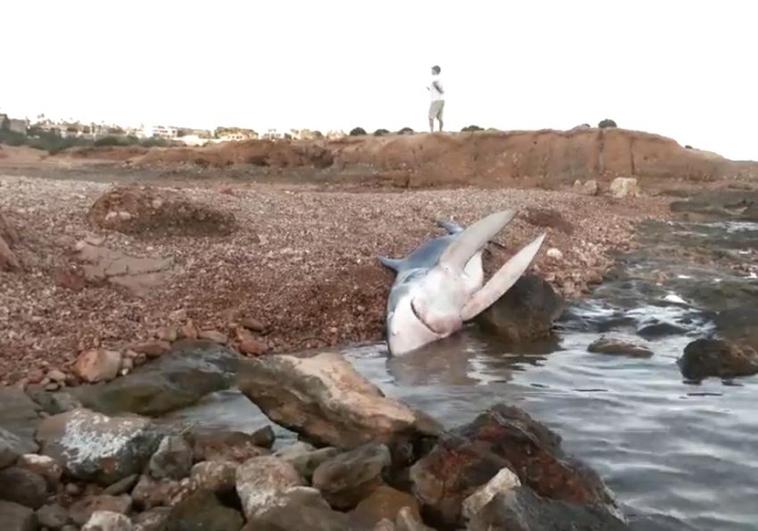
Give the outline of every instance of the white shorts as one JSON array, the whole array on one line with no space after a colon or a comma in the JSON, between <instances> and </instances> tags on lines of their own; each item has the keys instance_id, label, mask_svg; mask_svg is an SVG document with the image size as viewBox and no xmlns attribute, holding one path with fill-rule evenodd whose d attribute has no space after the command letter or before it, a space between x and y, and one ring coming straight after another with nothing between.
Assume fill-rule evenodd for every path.
<instances>
[{"instance_id":1,"label":"white shorts","mask_svg":"<svg viewBox=\"0 0 758 531\"><path fill-rule=\"evenodd\" d=\"M445 104L444 100L437 100L431 102L429 109L429 119L432 120L436 118L437 120L442 121L443 117L444 104Z\"/></svg>"}]
</instances>

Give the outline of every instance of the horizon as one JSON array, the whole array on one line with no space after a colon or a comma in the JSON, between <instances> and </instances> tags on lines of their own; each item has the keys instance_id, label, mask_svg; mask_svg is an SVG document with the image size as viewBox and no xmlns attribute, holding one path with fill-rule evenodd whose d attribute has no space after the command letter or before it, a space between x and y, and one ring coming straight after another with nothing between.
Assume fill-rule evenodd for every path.
<instances>
[{"instance_id":1,"label":"horizon","mask_svg":"<svg viewBox=\"0 0 758 531\"><path fill-rule=\"evenodd\" d=\"M6 56L3 72L6 81L0 89L0 110L15 118L46 116L124 125L172 125L191 128L242 127L258 131L299 129L348 131L352 128L425 131L431 65L439 63L446 92L445 129L453 132L469 125L506 130L565 129L610 118L621 128L669 136L683 145L714 152L734 160L758 160L752 129L756 119L754 59L758 36L750 29L758 8L743 3L662 5L646 0L627 8L592 0L570 5L546 0L525 5L493 5L479 1L457 9L445 4L419 1L409 6L396 1L364 6L336 1L261 6L219 2L210 9L197 2L132 3L114 19L112 8L79 0L64 5L43 0L6 7L8 42L24 43Z\"/></svg>"}]
</instances>

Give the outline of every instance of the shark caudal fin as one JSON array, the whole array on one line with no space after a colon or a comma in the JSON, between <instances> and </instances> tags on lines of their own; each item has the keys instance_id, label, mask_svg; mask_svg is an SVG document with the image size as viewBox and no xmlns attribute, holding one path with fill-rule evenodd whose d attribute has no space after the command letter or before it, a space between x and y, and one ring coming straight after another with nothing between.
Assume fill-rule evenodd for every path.
<instances>
[{"instance_id":1,"label":"shark caudal fin","mask_svg":"<svg viewBox=\"0 0 758 531\"><path fill-rule=\"evenodd\" d=\"M496 272L488 282L474 294L464 306L461 312L461 318L465 321L472 319L490 306L502 296L520 277L530 265L538 252L547 234L543 233L518 252Z\"/></svg>"},{"instance_id":2,"label":"shark caudal fin","mask_svg":"<svg viewBox=\"0 0 758 531\"><path fill-rule=\"evenodd\" d=\"M515 210L505 210L490 215L478 221L462 231L440 256L439 265L462 271L471 257L479 251L504 227L515 217Z\"/></svg>"}]
</instances>

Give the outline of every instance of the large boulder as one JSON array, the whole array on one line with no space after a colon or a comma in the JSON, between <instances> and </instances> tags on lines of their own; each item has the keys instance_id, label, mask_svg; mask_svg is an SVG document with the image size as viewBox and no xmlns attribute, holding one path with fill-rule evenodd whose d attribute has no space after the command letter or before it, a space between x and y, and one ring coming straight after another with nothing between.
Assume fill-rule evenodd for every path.
<instances>
[{"instance_id":1,"label":"large boulder","mask_svg":"<svg viewBox=\"0 0 758 531\"><path fill-rule=\"evenodd\" d=\"M107 414L132 413L155 416L191 405L209 393L228 388L234 381L240 356L231 350L210 341L198 340L185 340L174 343L170 352L136 369L128 375L107 383L77 388L74 393L85 407Z\"/></svg>"},{"instance_id":2,"label":"large boulder","mask_svg":"<svg viewBox=\"0 0 758 531\"><path fill-rule=\"evenodd\" d=\"M730 342L718 339L698 339L689 343L685 348L683 354L677 361L678 365L683 376L688 380L699 381L709 377L718 377L726 379L742 376L748 376L758 373L758 354L752 347L745 345L740 346Z\"/></svg>"},{"instance_id":3,"label":"large boulder","mask_svg":"<svg viewBox=\"0 0 758 531\"><path fill-rule=\"evenodd\" d=\"M562 501L546 499L537 495L530 489L523 487L517 487L497 495L477 514L470 521L467 531L623 531L628 529L626 525L602 506L592 505L583 505Z\"/></svg>"},{"instance_id":4,"label":"large boulder","mask_svg":"<svg viewBox=\"0 0 758 531\"><path fill-rule=\"evenodd\" d=\"M0 499L10 501L35 509L40 508L47 500L47 482L42 476L29 470L13 466L0 471Z\"/></svg>"},{"instance_id":5,"label":"large boulder","mask_svg":"<svg viewBox=\"0 0 758 531\"><path fill-rule=\"evenodd\" d=\"M313 486L321 491L326 500L335 508L343 510L352 508L379 486L384 483L383 476L384 471L391 465L391 457L389 449L384 444L370 443L353 450L336 456L320 465L313 474Z\"/></svg>"},{"instance_id":6,"label":"large boulder","mask_svg":"<svg viewBox=\"0 0 758 531\"><path fill-rule=\"evenodd\" d=\"M0 432L0 454L2 454L3 440L7 441L6 445L24 453L32 453L37 451L38 446L34 438L35 432L40 421L38 414L41 408L25 393L21 389L2 387L0 391ZM9 431L15 438L8 436Z\"/></svg>"},{"instance_id":7,"label":"large boulder","mask_svg":"<svg viewBox=\"0 0 758 531\"><path fill-rule=\"evenodd\" d=\"M235 491L236 481L236 470L239 464L229 461L204 461L194 465L191 470L191 483L193 488L218 493L226 493Z\"/></svg>"},{"instance_id":8,"label":"large boulder","mask_svg":"<svg viewBox=\"0 0 758 531\"><path fill-rule=\"evenodd\" d=\"M251 519L258 517L273 507L281 504L283 494L292 488L301 486L305 483L292 465L278 458L270 456L264 456L251 459L238 468L236 474L236 487L246 518Z\"/></svg>"},{"instance_id":9,"label":"large boulder","mask_svg":"<svg viewBox=\"0 0 758 531\"><path fill-rule=\"evenodd\" d=\"M332 510L316 489L302 486L291 488L278 494L275 502L269 504L267 508L256 515L248 518L248 523L242 531L285 531L296 530L323 531L358 531L349 525L349 517L344 513Z\"/></svg>"},{"instance_id":10,"label":"large boulder","mask_svg":"<svg viewBox=\"0 0 758 531\"><path fill-rule=\"evenodd\" d=\"M94 203L89 212L89 219L92 224L100 228L131 234L146 236L204 236L227 235L233 232L237 226L233 213L221 211L207 204L189 198L181 192L144 186L122 186L107 192Z\"/></svg>"},{"instance_id":11,"label":"large boulder","mask_svg":"<svg viewBox=\"0 0 758 531\"><path fill-rule=\"evenodd\" d=\"M20 438L14 434L0 427L0 469L8 466L14 463L28 448Z\"/></svg>"},{"instance_id":12,"label":"large boulder","mask_svg":"<svg viewBox=\"0 0 758 531\"><path fill-rule=\"evenodd\" d=\"M133 527L130 519L123 514L109 511L97 511L91 515L90 519L82 526L81 531L133 531Z\"/></svg>"},{"instance_id":13,"label":"large boulder","mask_svg":"<svg viewBox=\"0 0 758 531\"><path fill-rule=\"evenodd\" d=\"M565 303L561 296L555 292L550 284L540 277L533 275L525 275L518 279L514 285L497 301L480 315L476 320L482 328L499 336L512 343L521 343L550 337L554 321L559 318L563 310Z\"/></svg>"},{"instance_id":14,"label":"large boulder","mask_svg":"<svg viewBox=\"0 0 758 531\"><path fill-rule=\"evenodd\" d=\"M638 183L636 178L618 177L611 182L609 189L610 194L615 198L619 198L636 197L640 195Z\"/></svg>"},{"instance_id":15,"label":"large boulder","mask_svg":"<svg viewBox=\"0 0 758 531\"><path fill-rule=\"evenodd\" d=\"M400 440L414 440L440 433L439 424L420 412L415 411L398 401L385 396L382 391L357 373L346 359L336 353L322 353L309 358L304 358L287 355L272 356L246 361L241 364L239 387L272 421L300 434L302 438L319 445L328 445L347 449L354 448L371 441L388 444Z\"/></svg>"},{"instance_id":16,"label":"large boulder","mask_svg":"<svg viewBox=\"0 0 758 531\"><path fill-rule=\"evenodd\" d=\"M413 495L400 491L388 486L379 486L368 497L364 498L350 514L350 519L354 526L360 529L370 529L385 519L394 522L403 508L409 508L415 520L420 520L419 506L417 501Z\"/></svg>"},{"instance_id":17,"label":"large boulder","mask_svg":"<svg viewBox=\"0 0 758 531\"><path fill-rule=\"evenodd\" d=\"M2 522L2 526L3 531L36 531L38 528L38 522L35 513L32 509L13 502L0 500L0 522Z\"/></svg>"},{"instance_id":18,"label":"large boulder","mask_svg":"<svg viewBox=\"0 0 758 531\"><path fill-rule=\"evenodd\" d=\"M173 507L166 518L163 530L168 531L239 531L244 525L243 517L238 510L223 505L217 496L211 492L199 490L186 498Z\"/></svg>"},{"instance_id":19,"label":"large boulder","mask_svg":"<svg viewBox=\"0 0 758 531\"><path fill-rule=\"evenodd\" d=\"M156 449L163 435L148 419L136 416L110 417L85 409L77 409L44 419L37 430L37 437L42 447L42 453L56 459L64 468L66 473L72 477L84 480L93 480L105 485L111 484L127 476L140 472Z\"/></svg>"},{"instance_id":20,"label":"large boulder","mask_svg":"<svg viewBox=\"0 0 758 531\"><path fill-rule=\"evenodd\" d=\"M471 423L451 432L441 439L431 452L412 466L410 475L415 493L431 518L444 525L452 526L460 524L463 502L505 467L516 473L522 485L528 486L544 497L582 504L591 503L613 505L613 501L606 487L595 473L564 454L560 446L560 437L518 408L499 404L479 416Z\"/></svg>"},{"instance_id":21,"label":"large boulder","mask_svg":"<svg viewBox=\"0 0 758 531\"><path fill-rule=\"evenodd\" d=\"M193 461L193 454L192 449L182 436L174 435L164 437L158 448L149 461L149 471L153 478L160 479L166 478L178 480L189 476Z\"/></svg>"}]
</instances>

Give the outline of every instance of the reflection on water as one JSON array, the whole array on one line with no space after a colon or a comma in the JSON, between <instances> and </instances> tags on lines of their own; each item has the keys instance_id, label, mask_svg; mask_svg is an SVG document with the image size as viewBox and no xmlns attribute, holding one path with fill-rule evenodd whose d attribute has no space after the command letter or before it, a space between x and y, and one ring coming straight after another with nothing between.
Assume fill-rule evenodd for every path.
<instances>
[{"instance_id":1,"label":"reflection on water","mask_svg":"<svg viewBox=\"0 0 758 531\"><path fill-rule=\"evenodd\" d=\"M684 383L675 362L688 342L713 330L711 309L700 289L718 276L738 285L742 304L754 297L756 280L701 264L682 263L682 255L660 252L664 248L710 245L715 248L736 248L735 237L753 252L752 242L758 241L758 224L678 224L661 228L661 224L649 226L646 246L625 262L623 272L596 290L593 298L573 305L557 327L557 342L513 349L471 328L422 352L390 360L383 344L344 350L357 369L391 395L435 416L448 426L463 424L497 401L521 406L563 436L565 448L595 468L614 491L623 508L640 530L671 529L732 530L758 529L758 414L754 408L758 395L758 376L725 383L712 379L696 386ZM173 416L247 430L266 422L260 412L238 393L230 392L210 396L201 404ZM588 353L587 346L605 332L625 335L654 350L653 358L643 359ZM646 341L636 332L649 323L673 324L681 331ZM669 273L663 282L655 273L662 271ZM281 429L281 436L292 437Z\"/></svg>"}]
</instances>

